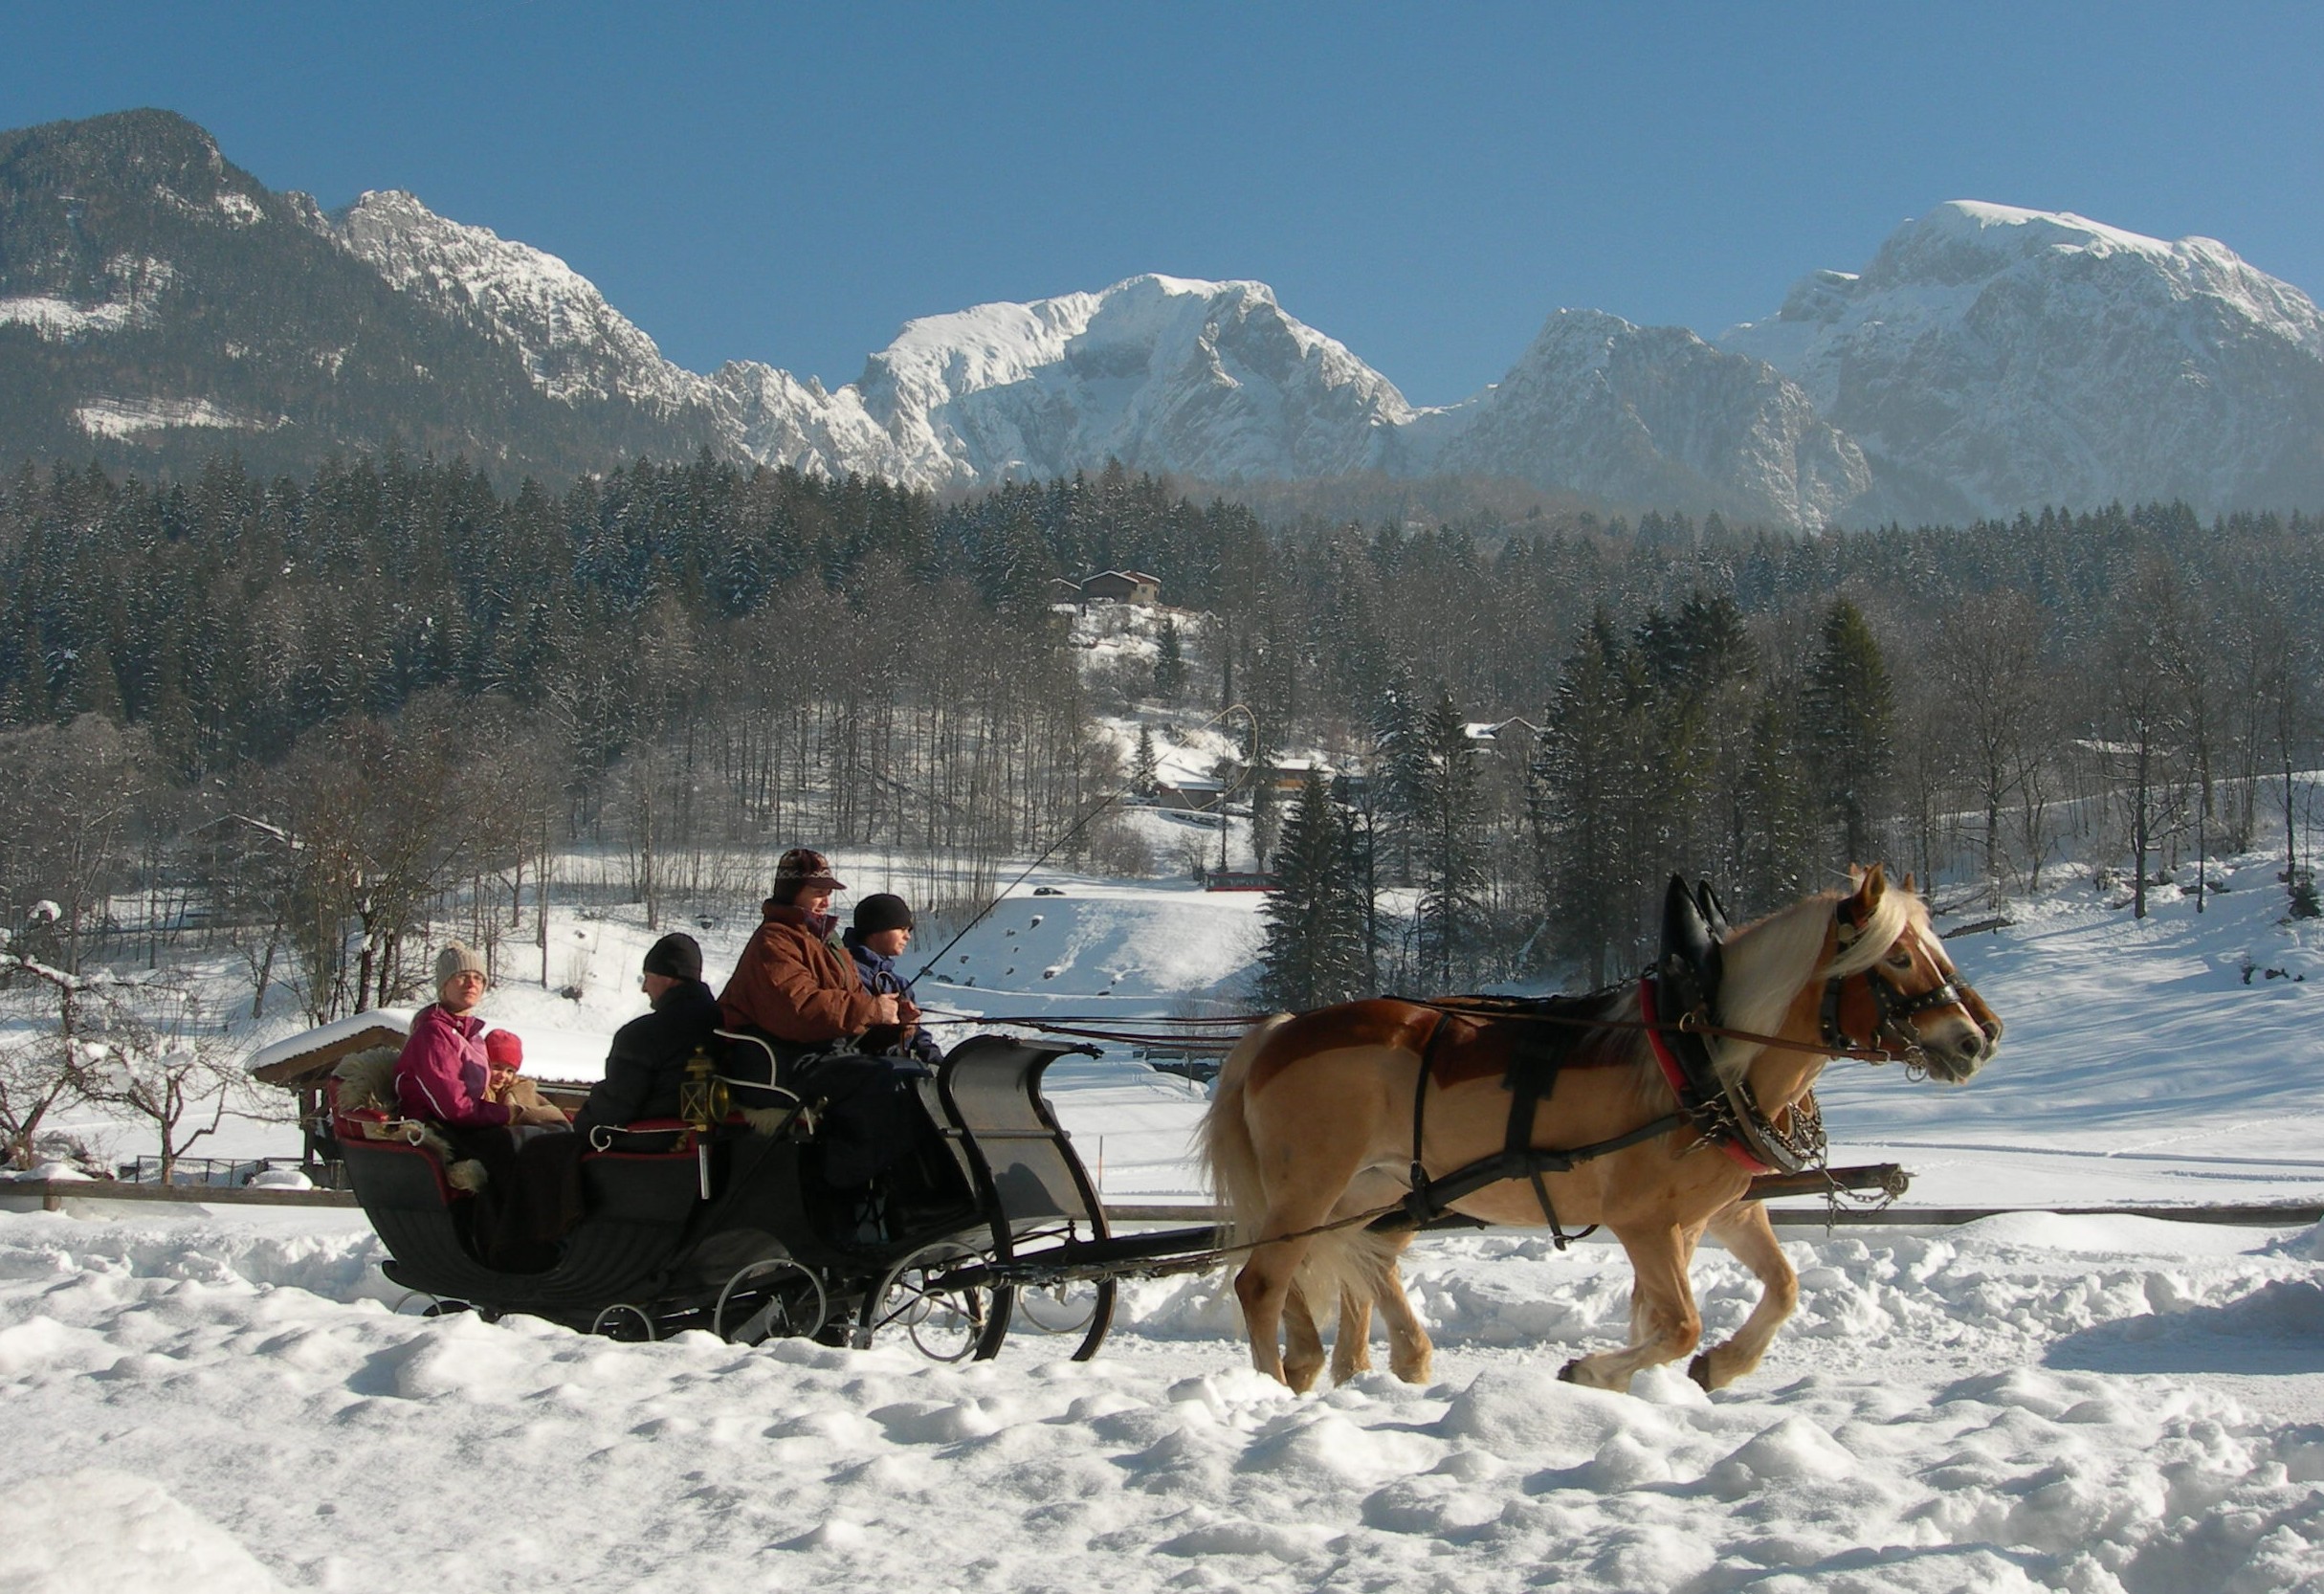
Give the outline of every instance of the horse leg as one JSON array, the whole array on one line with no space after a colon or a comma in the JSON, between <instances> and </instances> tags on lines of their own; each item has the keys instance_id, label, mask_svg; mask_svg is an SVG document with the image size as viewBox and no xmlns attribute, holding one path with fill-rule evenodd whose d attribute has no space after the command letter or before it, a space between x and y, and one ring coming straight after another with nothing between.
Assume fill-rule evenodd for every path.
<instances>
[{"instance_id":1,"label":"horse leg","mask_svg":"<svg viewBox=\"0 0 2324 1594\"><path fill-rule=\"evenodd\" d=\"M1689 1368L1690 1376L1707 1391L1721 1388L1755 1369L1781 1326L1795 1311L1798 1295L1797 1275L1775 1236L1762 1202L1740 1201L1717 1213L1710 1223L1711 1233L1761 1281L1763 1295L1740 1329L1726 1341L1694 1358Z\"/></svg>"},{"instance_id":2,"label":"horse leg","mask_svg":"<svg viewBox=\"0 0 2324 1594\"><path fill-rule=\"evenodd\" d=\"M1619 1349L1578 1358L1564 1364L1560 1378L1588 1386L1626 1392L1634 1374L1645 1367L1671 1362L1691 1352L1700 1340L1701 1324L1687 1274L1688 1233L1673 1226L1615 1229L1633 1268L1632 1342Z\"/></svg>"},{"instance_id":3,"label":"horse leg","mask_svg":"<svg viewBox=\"0 0 2324 1594\"><path fill-rule=\"evenodd\" d=\"M1272 1242L1255 1248L1234 1279L1234 1290L1243 1313L1255 1369L1288 1385L1292 1384L1280 1346L1288 1317L1294 1333L1314 1345L1314 1366L1306 1373L1310 1384L1323 1361L1319 1337L1305 1295L1293 1299L1300 1266L1313 1242L1305 1238ZM1263 1233L1295 1233L1320 1224L1328 1210L1328 1200L1270 1206L1259 1230Z\"/></svg>"},{"instance_id":4,"label":"horse leg","mask_svg":"<svg viewBox=\"0 0 2324 1594\"><path fill-rule=\"evenodd\" d=\"M1397 1261L1413 1237L1408 1232L1328 1238L1318 1243L1311 1267L1337 1282L1341 1313L1332 1361L1334 1383L1342 1383L1372 1366L1368 1337L1374 1306L1378 1306L1390 1333L1390 1366L1399 1378L1410 1383L1428 1383L1432 1347L1402 1287Z\"/></svg>"},{"instance_id":5,"label":"horse leg","mask_svg":"<svg viewBox=\"0 0 2324 1594\"><path fill-rule=\"evenodd\" d=\"M1372 1287L1368 1304L1377 1305L1389 1333L1391 1371L1403 1382L1426 1384L1431 1378L1432 1343L1402 1287L1399 1259L1413 1239L1410 1230L1400 1233L1375 1237L1372 1251L1366 1258L1372 1273ZM1369 1366L1368 1356L1360 1353L1359 1365Z\"/></svg>"},{"instance_id":6,"label":"horse leg","mask_svg":"<svg viewBox=\"0 0 2324 1594\"><path fill-rule=\"evenodd\" d=\"M1330 1219L1358 1176L1364 1143L1355 1133L1333 1139L1284 1133L1263 1138L1266 1148L1256 1159L1266 1191L1266 1208L1257 1223L1247 1225L1238 1212L1236 1232L1293 1236L1255 1246L1234 1281L1256 1369L1295 1388L1310 1387L1324 1360L1311 1307L1317 1299L1332 1299L1361 1276L1348 1271L1351 1237L1342 1232L1313 1233ZM1312 1348L1312 1365L1303 1366L1304 1384L1293 1380L1278 1347L1295 1290L1306 1286L1290 1317L1295 1353L1303 1360ZM1314 1276L1302 1275L1313 1259Z\"/></svg>"},{"instance_id":7,"label":"horse leg","mask_svg":"<svg viewBox=\"0 0 2324 1594\"><path fill-rule=\"evenodd\" d=\"M1305 1393L1313 1387L1326 1360L1317 1326L1305 1291L1295 1283L1285 1296L1283 1317L1286 1345L1280 1377L1295 1392Z\"/></svg>"},{"instance_id":8,"label":"horse leg","mask_svg":"<svg viewBox=\"0 0 2324 1594\"><path fill-rule=\"evenodd\" d=\"M1405 1384L1425 1384L1431 1381L1432 1341L1407 1298L1392 1260L1377 1299L1390 1335L1390 1363L1392 1372Z\"/></svg>"},{"instance_id":9,"label":"horse leg","mask_svg":"<svg viewBox=\"0 0 2324 1594\"><path fill-rule=\"evenodd\" d=\"M1343 1383L1358 1373L1372 1370L1369 1343L1373 1297L1355 1286L1343 1284L1339 1292L1339 1317L1331 1358L1332 1380L1335 1384Z\"/></svg>"}]
</instances>

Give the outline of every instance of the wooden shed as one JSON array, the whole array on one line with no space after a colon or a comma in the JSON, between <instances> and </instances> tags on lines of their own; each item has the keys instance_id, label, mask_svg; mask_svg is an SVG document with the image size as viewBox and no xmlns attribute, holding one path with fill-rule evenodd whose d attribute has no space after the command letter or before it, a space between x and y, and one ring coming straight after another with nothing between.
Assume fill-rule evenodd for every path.
<instances>
[{"instance_id":1,"label":"wooden shed","mask_svg":"<svg viewBox=\"0 0 2324 1594\"><path fill-rule=\"evenodd\" d=\"M346 1057L381 1047L401 1048L409 1033L409 1014L403 1009L372 1009L277 1041L255 1053L246 1067L251 1078L290 1091L299 1100L298 1116L302 1134L302 1162L311 1173L340 1160L329 1131L329 1106L324 1091L334 1070Z\"/></svg>"}]
</instances>

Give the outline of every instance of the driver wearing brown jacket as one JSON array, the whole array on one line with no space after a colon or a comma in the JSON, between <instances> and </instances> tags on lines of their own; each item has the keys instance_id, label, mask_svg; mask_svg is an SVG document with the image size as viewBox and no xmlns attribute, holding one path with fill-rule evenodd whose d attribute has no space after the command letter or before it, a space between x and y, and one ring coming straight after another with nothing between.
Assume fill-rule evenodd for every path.
<instances>
[{"instance_id":1,"label":"driver wearing brown jacket","mask_svg":"<svg viewBox=\"0 0 2324 1594\"><path fill-rule=\"evenodd\" d=\"M823 854L802 847L786 852L780 858L760 929L746 946L719 1001L727 1027L759 1029L782 1041L808 1046L860 1034L874 1026L899 1023L897 997L866 991L849 954L831 940L838 922L828 911L833 892L842 888Z\"/></svg>"},{"instance_id":2,"label":"driver wearing brown jacket","mask_svg":"<svg viewBox=\"0 0 2324 1594\"><path fill-rule=\"evenodd\" d=\"M756 1029L794 1048L830 1047L786 1062L781 1083L823 1111L815 1149L824 1183L850 1195L858 1239L878 1237L885 1203L871 1182L932 1136L912 1076L925 1073L917 1063L855 1053L852 1041L874 1027L900 1023L899 997L867 991L851 956L831 939L837 921L827 912L832 892L842 888L822 853L796 848L782 854L760 929L748 943L719 1002L727 1028Z\"/></svg>"}]
</instances>

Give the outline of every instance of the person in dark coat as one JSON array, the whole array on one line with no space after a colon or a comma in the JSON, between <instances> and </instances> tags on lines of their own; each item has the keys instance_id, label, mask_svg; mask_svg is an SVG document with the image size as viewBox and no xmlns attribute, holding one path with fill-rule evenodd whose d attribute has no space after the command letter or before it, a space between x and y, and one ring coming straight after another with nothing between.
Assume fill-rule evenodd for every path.
<instances>
[{"instance_id":1,"label":"person in dark coat","mask_svg":"<svg viewBox=\"0 0 2324 1594\"><path fill-rule=\"evenodd\" d=\"M702 957L697 941L684 933L672 933L659 939L644 957L642 984L652 1010L623 1026L611 1039L604 1078L594 1086L575 1120L575 1128L585 1135L598 1125L613 1126L677 1116L687 1063L697 1049L707 1047L721 1020L718 1001L701 978Z\"/></svg>"},{"instance_id":2,"label":"person in dark coat","mask_svg":"<svg viewBox=\"0 0 2324 1594\"><path fill-rule=\"evenodd\" d=\"M867 896L855 907L852 925L841 938L865 989L874 995L896 996L899 1024L869 1029L858 1043L866 1053L910 1056L932 1069L942 1059L941 1050L919 1023L919 1013L894 961L907 948L916 926L909 905L899 896L882 893Z\"/></svg>"}]
</instances>

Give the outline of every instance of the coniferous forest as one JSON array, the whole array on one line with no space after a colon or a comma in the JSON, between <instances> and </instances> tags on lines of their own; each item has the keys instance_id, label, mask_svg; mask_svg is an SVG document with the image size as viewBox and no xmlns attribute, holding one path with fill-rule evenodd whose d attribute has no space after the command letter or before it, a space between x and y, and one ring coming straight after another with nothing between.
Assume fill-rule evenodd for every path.
<instances>
[{"instance_id":1,"label":"coniferous forest","mask_svg":"<svg viewBox=\"0 0 2324 1594\"><path fill-rule=\"evenodd\" d=\"M2179 504L2046 512L2009 521L1797 538L1670 516L1341 521L1182 498L1168 481L1120 470L958 498L698 459L500 491L466 465L388 454L262 481L227 457L176 483L27 467L0 488L0 913L26 947L66 968L225 938L321 1017L406 994L426 922L464 914L479 940L522 946L576 849L620 859L616 890L656 919L757 898L765 855L793 843L884 849L937 904L981 901L1004 868L1072 832L1064 857L1111 873L1174 868L1117 825L1075 823L1137 778L1119 726L1191 724L1246 704L1239 773L1262 863L1280 873L1264 993L1293 1005L1371 989L1616 976L1642 957L1660 883L1672 869L1715 879L1739 913L1762 910L1871 858L1996 907L2066 867L2085 869L2137 913L2150 881L2280 836L2294 895L2306 885L2306 771L2315 766L2320 527L2301 515L2201 519ZM1156 575L1171 613L1152 670L1083 669L1054 583L1110 567ZM1322 761L1335 779L1274 780L1289 758Z\"/></svg>"}]
</instances>

